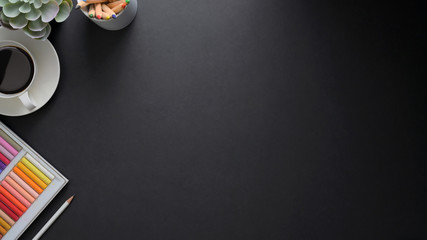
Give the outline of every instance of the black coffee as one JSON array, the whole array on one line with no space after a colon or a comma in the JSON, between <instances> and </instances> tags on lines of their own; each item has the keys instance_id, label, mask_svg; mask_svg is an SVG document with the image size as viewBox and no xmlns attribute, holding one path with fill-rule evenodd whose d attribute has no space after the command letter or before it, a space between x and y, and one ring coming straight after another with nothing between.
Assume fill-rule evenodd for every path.
<instances>
[{"instance_id":1,"label":"black coffee","mask_svg":"<svg viewBox=\"0 0 427 240\"><path fill-rule=\"evenodd\" d=\"M6 47L0 47L0 92L6 94L12 94L20 92L26 89L31 82L33 77L34 71L34 64L32 59L30 55L24 50L18 47L8 46Z\"/></svg>"}]
</instances>

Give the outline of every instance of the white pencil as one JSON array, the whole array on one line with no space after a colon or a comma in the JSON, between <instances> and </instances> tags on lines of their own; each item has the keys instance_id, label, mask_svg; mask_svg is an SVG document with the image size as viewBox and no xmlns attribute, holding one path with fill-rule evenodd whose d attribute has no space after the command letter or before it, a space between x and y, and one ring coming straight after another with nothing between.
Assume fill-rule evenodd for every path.
<instances>
[{"instance_id":1,"label":"white pencil","mask_svg":"<svg viewBox=\"0 0 427 240\"><path fill-rule=\"evenodd\" d=\"M37 234L33 239L34 240L38 240L46 231L55 221L62 213L68 206L70 204L74 197L74 195L68 199L57 211L51 218L43 227Z\"/></svg>"}]
</instances>

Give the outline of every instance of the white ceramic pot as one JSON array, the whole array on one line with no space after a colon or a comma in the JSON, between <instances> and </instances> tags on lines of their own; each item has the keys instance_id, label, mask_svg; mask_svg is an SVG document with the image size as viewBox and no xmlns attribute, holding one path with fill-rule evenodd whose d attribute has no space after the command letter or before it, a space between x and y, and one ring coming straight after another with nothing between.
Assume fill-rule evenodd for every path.
<instances>
[{"instance_id":1,"label":"white ceramic pot","mask_svg":"<svg viewBox=\"0 0 427 240\"><path fill-rule=\"evenodd\" d=\"M137 0L130 0L129 4L127 5L125 9L118 14L116 19L112 19L106 20L94 18L90 18L88 14L88 9L87 7L81 8L81 10L84 14L87 17L93 22L102 28L106 29L107 30L114 31L122 29L129 25L134 19L136 17L137 9ZM78 0L79 3L82 0Z\"/></svg>"}]
</instances>

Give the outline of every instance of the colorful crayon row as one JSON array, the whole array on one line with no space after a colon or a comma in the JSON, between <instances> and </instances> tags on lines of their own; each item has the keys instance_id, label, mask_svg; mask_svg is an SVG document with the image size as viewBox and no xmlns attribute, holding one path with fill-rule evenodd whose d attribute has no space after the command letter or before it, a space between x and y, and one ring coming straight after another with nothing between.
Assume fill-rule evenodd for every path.
<instances>
[{"instance_id":1,"label":"colorful crayon row","mask_svg":"<svg viewBox=\"0 0 427 240\"><path fill-rule=\"evenodd\" d=\"M7 141L2 137L0 135L0 173L4 170L18 153L18 150L17 150Z\"/></svg>"},{"instance_id":2,"label":"colorful crayon row","mask_svg":"<svg viewBox=\"0 0 427 240\"><path fill-rule=\"evenodd\" d=\"M0 238L2 238L7 232L47 187L51 183L54 178L53 174L46 170L42 165L29 155L28 154L22 158L9 174L1 181L0 186Z\"/></svg>"},{"instance_id":3,"label":"colorful crayon row","mask_svg":"<svg viewBox=\"0 0 427 240\"><path fill-rule=\"evenodd\" d=\"M76 8L83 7L87 7L88 11L88 15L90 18L94 18L108 20L112 18L114 19L117 18L117 14L124 10L129 3L131 1L129 0L84 0L79 2L76 6Z\"/></svg>"}]
</instances>

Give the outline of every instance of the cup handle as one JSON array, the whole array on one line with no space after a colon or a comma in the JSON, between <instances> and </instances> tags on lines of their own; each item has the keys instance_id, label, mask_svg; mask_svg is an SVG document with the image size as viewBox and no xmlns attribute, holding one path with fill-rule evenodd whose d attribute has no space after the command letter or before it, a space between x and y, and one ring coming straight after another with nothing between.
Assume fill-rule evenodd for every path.
<instances>
[{"instance_id":1,"label":"cup handle","mask_svg":"<svg viewBox=\"0 0 427 240\"><path fill-rule=\"evenodd\" d=\"M21 101L26 108L31 111L32 110L35 108L36 108L36 106L34 102L30 96L28 91L26 91L26 92L19 96L20 101Z\"/></svg>"}]
</instances>

